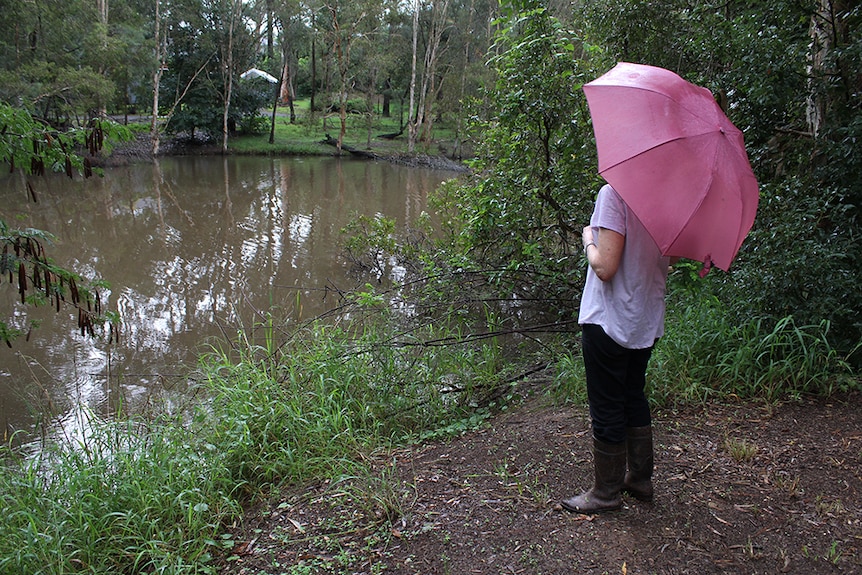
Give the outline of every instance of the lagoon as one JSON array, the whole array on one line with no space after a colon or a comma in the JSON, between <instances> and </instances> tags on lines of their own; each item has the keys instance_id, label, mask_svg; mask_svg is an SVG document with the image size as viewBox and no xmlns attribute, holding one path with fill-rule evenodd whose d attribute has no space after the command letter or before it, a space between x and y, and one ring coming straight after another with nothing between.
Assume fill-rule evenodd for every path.
<instances>
[{"instance_id":1,"label":"lagoon","mask_svg":"<svg viewBox=\"0 0 862 575\"><path fill-rule=\"evenodd\" d=\"M0 305L6 322L20 327L35 319L41 324L29 335L0 350L0 432L6 442L16 432L23 443L54 432L72 436L82 431L82 412L109 417L121 410L140 412L172 396L181 396L194 372L196 359L214 339L227 340L267 319L269 313L283 321L298 323L318 316L339 304L339 295L374 279L356 271L340 247L341 229L357 215L392 217L402 231L428 209L428 196L442 181L457 176L454 172L339 158L280 158L233 156L188 156L106 169L104 177L69 179L59 175L30 179L38 202L29 197L23 174L12 174L0 179L0 216L10 227L43 229L57 236L56 244L46 246L49 258L89 279L104 279L110 287L102 291L103 308L118 313L122 322L119 342L81 336L72 310L22 307L15 285L0 283Z\"/></svg>"}]
</instances>

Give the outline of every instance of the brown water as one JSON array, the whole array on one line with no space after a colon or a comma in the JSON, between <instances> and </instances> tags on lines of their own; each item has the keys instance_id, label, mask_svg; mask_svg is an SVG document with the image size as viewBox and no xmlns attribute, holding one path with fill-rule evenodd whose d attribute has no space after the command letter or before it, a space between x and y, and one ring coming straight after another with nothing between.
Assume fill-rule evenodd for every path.
<instances>
[{"instance_id":1,"label":"brown water","mask_svg":"<svg viewBox=\"0 0 862 575\"><path fill-rule=\"evenodd\" d=\"M182 389L199 351L211 337L235 336L238 326L250 326L269 310L297 321L315 317L338 303L331 288L350 289L371 279L354 275L338 244L340 230L355 214L394 217L401 229L426 209L428 193L455 173L404 167L384 163L323 158L185 157L107 170L104 178L68 180L62 176L33 179L39 203L28 200L21 175L0 179L0 217L11 227L47 230L59 237L56 245L47 247L49 257L86 277L106 279L111 288L103 294L104 308L119 312L122 319L122 339L113 344L80 336L72 312L22 307L7 277L0 286L0 309L7 324L24 325L25 319L38 318L42 323L27 342L22 339L0 350L0 432L5 438L15 431L24 431L23 438L32 438L37 426L74 434L79 426L82 406L96 414L113 414L118 408L144 410L157 391Z\"/></svg>"}]
</instances>

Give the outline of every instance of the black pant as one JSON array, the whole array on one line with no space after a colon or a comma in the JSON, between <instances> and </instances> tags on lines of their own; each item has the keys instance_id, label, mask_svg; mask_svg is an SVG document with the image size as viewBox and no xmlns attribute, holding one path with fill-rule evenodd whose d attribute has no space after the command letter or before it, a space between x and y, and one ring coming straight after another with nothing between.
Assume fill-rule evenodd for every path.
<instances>
[{"instance_id":1,"label":"black pant","mask_svg":"<svg viewBox=\"0 0 862 575\"><path fill-rule=\"evenodd\" d=\"M606 443L617 444L626 441L626 428L651 425L650 407L644 391L646 380L646 371L653 347L642 349L628 349L621 346L608 336L600 326L586 323L582 328L582 340L588 397L594 438Z\"/></svg>"}]
</instances>

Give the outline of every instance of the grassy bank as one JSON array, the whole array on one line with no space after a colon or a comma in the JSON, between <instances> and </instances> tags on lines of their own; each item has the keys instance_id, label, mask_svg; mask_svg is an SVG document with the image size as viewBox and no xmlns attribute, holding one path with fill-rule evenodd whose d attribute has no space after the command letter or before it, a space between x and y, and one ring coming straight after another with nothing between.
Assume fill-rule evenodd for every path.
<instances>
[{"instance_id":1,"label":"grassy bank","mask_svg":"<svg viewBox=\"0 0 862 575\"><path fill-rule=\"evenodd\" d=\"M239 515L243 504L279 485L362 475L375 454L394 444L418 438L423 432L445 428L459 429L482 418L470 405L482 392L479 384L495 380L500 354L491 340L471 346L450 346L428 353L414 342L453 336L447 328L428 327L409 333L382 331L380 326L358 322L348 329L315 323L284 337L276 324L258 326L201 358L193 406L147 419L140 417L97 423L84 441L52 442L37 456L28 458L7 450L0 480L3 520L0 530L0 573L56 574L65 573L206 573L213 555L230 550L231 541L220 538L220 526ZM385 485L376 483L365 496L368 501L388 505Z\"/></svg>"},{"instance_id":2,"label":"grassy bank","mask_svg":"<svg viewBox=\"0 0 862 575\"><path fill-rule=\"evenodd\" d=\"M324 142L338 139L341 127L339 112L311 111L309 99L295 101L293 119L288 106L278 106L273 125L272 110L261 110L261 115L252 123L229 137L228 144L229 153L243 155L310 156L332 156L340 154L335 146ZM399 105L394 103L390 115L384 116L378 104L372 113L349 112L346 116L346 129L343 140L344 148L384 156L409 154L409 147L407 129ZM431 156L459 160L471 157L472 145L453 123L446 121L436 121L430 134L422 133L416 142L412 155ZM208 140L193 142L183 141L181 145L184 152L194 153L205 150L221 152L221 134L211 134ZM113 117L120 122L128 121L130 127L144 135L149 133L150 119L145 116L131 118ZM171 154L172 135L163 135L162 151ZM185 133L181 139L186 140Z\"/></svg>"}]
</instances>

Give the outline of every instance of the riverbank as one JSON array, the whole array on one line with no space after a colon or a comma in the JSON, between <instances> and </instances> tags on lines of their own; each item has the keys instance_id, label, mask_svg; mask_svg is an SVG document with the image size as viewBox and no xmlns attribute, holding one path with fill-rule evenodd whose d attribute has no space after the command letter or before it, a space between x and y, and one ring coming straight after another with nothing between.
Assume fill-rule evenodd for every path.
<instances>
[{"instance_id":1,"label":"riverbank","mask_svg":"<svg viewBox=\"0 0 862 575\"><path fill-rule=\"evenodd\" d=\"M382 161L413 167L445 170L466 173L469 169L463 158L455 159L444 154L453 146L443 143L436 143L440 154L406 153L406 142L381 141L364 148L354 145L340 151L332 145L330 137L324 137L318 141L310 140L298 141L294 150L282 143L277 145L269 144L268 136L243 136L241 151L232 146L229 140L228 155L310 155L350 157ZM92 159L95 166L106 167L124 165L132 162L153 160L152 148L149 132L136 130L133 140L116 144L109 155ZM221 155L221 144L210 141L192 140L183 135L162 138L159 147L159 157L198 155Z\"/></svg>"}]
</instances>

